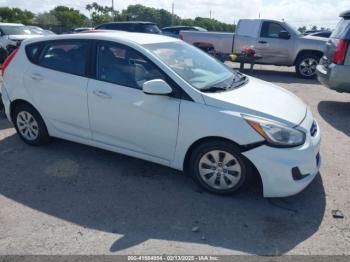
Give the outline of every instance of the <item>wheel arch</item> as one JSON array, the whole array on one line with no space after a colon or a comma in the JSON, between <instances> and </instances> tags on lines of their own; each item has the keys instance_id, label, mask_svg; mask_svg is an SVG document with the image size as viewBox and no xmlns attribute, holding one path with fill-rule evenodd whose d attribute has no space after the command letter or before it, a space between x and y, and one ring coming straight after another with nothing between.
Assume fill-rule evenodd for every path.
<instances>
[{"instance_id":1,"label":"wheel arch","mask_svg":"<svg viewBox=\"0 0 350 262\"><path fill-rule=\"evenodd\" d=\"M241 145L237 143L236 142L226 138L218 136L210 136L206 137L203 137L193 142L189 147L186 152L185 157L183 163L183 169L185 172L188 171L188 167L190 158L194 149L201 144L204 143L212 141L221 141L226 142L233 145L239 149L241 153L242 153L255 147L262 145L265 142L260 142L247 145ZM254 165L249 159L244 156L243 157L256 169Z\"/></svg>"},{"instance_id":2,"label":"wheel arch","mask_svg":"<svg viewBox=\"0 0 350 262\"><path fill-rule=\"evenodd\" d=\"M10 104L10 113L11 121L14 122L14 114L15 108L19 106L20 105L26 104L26 105L30 106L40 114L38 115L41 115L35 106L27 101L23 99L17 99L13 101Z\"/></svg>"},{"instance_id":3,"label":"wheel arch","mask_svg":"<svg viewBox=\"0 0 350 262\"><path fill-rule=\"evenodd\" d=\"M304 50L300 50L295 58L293 65L296 65L297 62L300 57L307 54L312 54L317 55L321 58L323 54L323 52L322 51L307 49L302 49Z\"/></svg>"}]
</instances>

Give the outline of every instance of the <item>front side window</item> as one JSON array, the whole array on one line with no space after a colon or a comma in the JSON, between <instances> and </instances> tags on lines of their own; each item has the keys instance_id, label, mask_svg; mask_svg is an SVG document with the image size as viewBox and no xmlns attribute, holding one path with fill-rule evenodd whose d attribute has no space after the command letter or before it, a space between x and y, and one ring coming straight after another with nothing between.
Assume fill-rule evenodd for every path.
<instances>
[{"instance_id":1,"label":"front side window","mask_svg":"<svg viewBox=\"0 0 350 262\"><path fill-rule=\"evenodd\" d=\"M236 73L212 57L195 47L180 41L175 42L150 44L143 45L144 47L151 51L155 55L172 69L176 73L188 83L197 89L202 90L212 87L230 87L236 77Z\"/></svg>"},{"instance_id":2,"label":"front side window","mask_svg":"<svg viewBox=\"0 0 350 262\"><path fill-rule=\"evenodd\" d=\"M138 52L128 47L114 43L102 43L97 46L97 65L96 69L97 79L103 81L138 89L142 89L143 83L150 80L159 79L165 80L164 76L156 66L150 61Z\"/></svg>"},{"instance_id":3,"label":"front side window","mask_svg":"<svg viewBox=\"0 0 350 262\"><path fill-rule=\"evenodd\" d=\"M72 74L81 76L85 75L88 54L89 44L86 42L75 42L72 41L68 42L59 42L47 44L44 48L38 62L41 66L55 70Z\"/></svg>"},{"instance_id":4,"label":"front side window","mask_svg":"<svg viewBox=\"0 0 350 262\"><path fill-rule=\"evenodd\" d=\"M286 31L282 26L277 23L271 22L264 22L262 26L261 33L261 37L274 38L279 38L279 33L282 31Z\"/></svg>"}]
</instances>

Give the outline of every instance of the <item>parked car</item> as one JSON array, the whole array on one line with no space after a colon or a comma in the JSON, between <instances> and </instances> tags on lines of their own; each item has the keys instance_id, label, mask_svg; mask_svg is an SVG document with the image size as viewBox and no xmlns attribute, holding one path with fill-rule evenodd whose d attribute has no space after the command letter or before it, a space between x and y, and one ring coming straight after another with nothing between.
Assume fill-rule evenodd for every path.
<instances>
[{"instance_id":1,"label":"parked car","mask_svg":"<svg viewBox=\"0 0 350 262\"><path fill-rule=\"evenodd\" d=\"M165 35L178 38L179 36L180 31L208 31L204 28L195 26L169 26L171 27L166 27L162 28L162 33Z\"/></svg>"},{"instance_id":2,"label":"parked car","mask_svg":"<svg viewBox=\"0 0 350 262\"><path fill-rule=\"evenodd\" d=\"M252 176L254 166L262 178L264 196L269 197L289 196L302 190L314 179L319 169L320 132L317 123L305 104L292 93L266 82L236 72L197 48L178 39L159 35L121 32L117 33L88 33L76 35L63 35L26 40L9 59L4 69L3 98L7 117L14 125L20 138L27 144L36 146L47 143L51 137L57 137L109 150L150 161L190 173L199 185L212 192L223 194L231 193L244 187Z\"/></svg>"},{"instance_id":3,"label":"parked car","mask_svg":"<svg viewBox=\"0 0 350 262\"><path fill-rule=\"evenodd\" d=\"M331 31L320 31L316 32L308 34L310 36L320 37L329 38L332 33Z\"/></svg>"},{"instance_id":4,"label":"parked car","mask_svg":"<svg viewBox=\"0 0 350 262\"><path fill-rule=\"evenodd\" d=\"M124 22L113 22L102 24L96 27L95 29L100 29L105 30L103 29L112 30L116 30L132 32L146 33L155 34L161 34L161 31L156 24L151 22L135 21L128 21Z\"/></svg>"},{"instance_id":5,"label":"parked car","mask_svg":"<svg viewBox=\"0 0 350 262\"><path fill-rule=\"evenodd\" d=\"M38 26L27 26L34 34L45 35L49 35L56 34L50 30L47 30L42 28Z\"/></svg>"},{"instance_id":6,"label":"parked car","mask_svg":"<svg viewBox=\"0 0 350 262\"><path fill-rule=\"evenodd\" d=\"M324 85L339 92L345 92L350 93L350 53L349 49L350 37L350 10L340 14L341 19L334 30L330 38L327 42L325 46L324 56L322 58L319 65L317 66L317 70L318 80Z\"/></svg>"},{"instance_id":7,"label":"parked car","mask_svg":"<svg viewBox=\"0 0 350 262\"><path fill-rule=\"evenodd\" d=\"M5 51L8 53L4 56L0 57L1 61L0 62L1 64L7 56L25 39L40 36L41 34L36 33L32 31L29 27L22 25L24 24L4 23L0 23L0 49L2 49L1 54Z\"/></svg>"},{"instance_id":8,"label":"parked car","mask_svg":"<svg viewBox=\"0 0 350 262\"><path fill-rule=\"evenodd\" d=\"M219 60L227 60L229 55L233 53L240 54L245 47L253 48L260 59L253 61L257 64L268 64L284 66L294 66L298 76L305 78L311 78L315 77L316 66L322 56L325 43L328 40L317 37L307 36L303 36L288 23L279 21L262 19L241 19L238 23L235 33L208 32L180 31L180 38L189 43L197 46L200 44L212 45Z\"/></svg>"},{"instance_id":9,"label":"parked car","mask_svg":"<svg viewBox=\"0 0 350 262\"><path fill-rule=\"evenodd\" d=\"M79 28L73 28L63 33L68 34L73 34L80 33L86 31L94 29L91 27L81 27Z\"/></svg>"}]
</instances>

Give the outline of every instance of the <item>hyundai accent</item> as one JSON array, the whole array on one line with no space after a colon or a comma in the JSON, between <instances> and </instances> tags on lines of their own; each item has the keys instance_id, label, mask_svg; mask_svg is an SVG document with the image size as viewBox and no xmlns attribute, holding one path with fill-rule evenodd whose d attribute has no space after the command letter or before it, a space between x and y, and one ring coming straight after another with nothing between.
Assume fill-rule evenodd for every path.
<instances>
[{"instance_id":1,"label":"hyundai accent","mask_svg":"<svg viewBox=\"0 0 350 262\"><path fill-rule=\"evenodd\" d=\"M50 137L56 137L112 151L150 161L189 173L198 184L209 191L220 194L229 194L245 187L256 169L261 176L264 197L281 197L296 194L305 188L318 173L320 164L320 130L309 109L298 97L283 89L268 83L232 70L197 48L177 39L165 36L115 31L44 37L27 40L4 62L2 95L7 117L14 125L20 138L29 145L37 146L49 142Z\"/></svg>"}]
</instances>

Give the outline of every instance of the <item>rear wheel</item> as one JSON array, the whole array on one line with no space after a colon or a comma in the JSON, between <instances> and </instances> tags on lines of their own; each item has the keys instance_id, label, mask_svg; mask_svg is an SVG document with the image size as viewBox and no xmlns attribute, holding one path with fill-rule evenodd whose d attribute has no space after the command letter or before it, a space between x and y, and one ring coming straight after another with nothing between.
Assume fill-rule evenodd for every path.
<instances>
[{"instance_id":1,"label":"rear wheel","mask_svg":"<svg viewBox=\"0 0 350 262\"><path fill-rule=\"evenodd\" d=\"M230 194L237 191L247 184L250 179L248 179L251 175L249 165L238 149L235 145L225 141L210 141L200 145L194 150L190 159L189 171L196 182L202 187L211 192L219 194Z\"/></svg>"},{"instance_id":2,"label":"rear wheel","mask_svg":"<svg viewBox=\"0 0 350 262\"><path fill-rule=\"evenodd\" d=\"M308 79L317 77L316 76L316 68L320 60L321 56L316 54L310 53L308 54L304 54L299 57L298 58L295 65L295 69L298 76L304 78Z\"/></svg>"},{"instance_id":3,"label":"rear wheel","mask_svg":"<svg viewBox=\"0 0 350 262\"><path fill-rule=\"evenodd\" d=\"M13 121L15 125L16 130L20 137L25 143L36 146L42 145L48 143L50 139L46 126L42 118L38 112L31 106L26 104L23 104L16 107L14 111L14 116Z\"/></svg>"}]
</instances>

